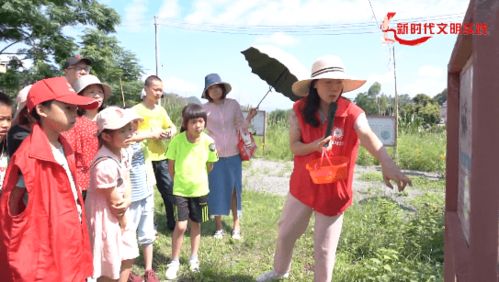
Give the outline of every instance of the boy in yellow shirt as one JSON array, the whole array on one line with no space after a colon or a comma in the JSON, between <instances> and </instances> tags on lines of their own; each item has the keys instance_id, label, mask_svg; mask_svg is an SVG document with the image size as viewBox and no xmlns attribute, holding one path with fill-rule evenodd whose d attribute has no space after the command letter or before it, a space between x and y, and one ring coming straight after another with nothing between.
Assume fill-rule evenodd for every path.
<instances>
[{"instance_id":1,"label":"boy in yellow shirt","mask_svg":"<svg viewBox=\"0 0 499 282\"><path fill-rule=\"evenodd\" d=\"M146 79L144 88L145 94L142 98L142 102L132 107L143 120L139 122L136 136L134 137L134 141L138 141L145 140L145 147L147 159L152 162L153 167L158 189L162 197L165 207L167 225L170 230L174 230L175 226L175 221L173 213L173 182L168 169L168 163L166 158L167 144L167 140L172 138L175 134L177 130L164 108L158 104L163 94L163 84L161 80L158 76L152 75Z\"/></svg>"}]
</instances>

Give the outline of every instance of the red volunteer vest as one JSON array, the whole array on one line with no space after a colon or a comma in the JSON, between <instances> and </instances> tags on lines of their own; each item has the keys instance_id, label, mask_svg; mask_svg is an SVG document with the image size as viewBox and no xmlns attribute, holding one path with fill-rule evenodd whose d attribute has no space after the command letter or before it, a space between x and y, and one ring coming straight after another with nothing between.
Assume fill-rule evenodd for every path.
<instances>
[{"instance_id":1,"label":"red volunteer vest","mask_svg":"<svg viewBox=\"0 0 499 282\"><path fill-rule=\"evenodd\" d=\"M35 125L31 134L23 142L10 161L0 198L0 273L1 281L76 281L81 282L93 274L92 258L84 209L80 222L69 180L63 167L54 160L48 140L44 132L39 126ZM23 212L15 216L9 214L8 199L18 180L19 172L23 175L25 183L29 195L27 207ZM71 172L75 176L75 162L73 152L65 139L61 136L59 140L63 147ZM78 201L83 205L82 194L78 191Z\"/></svg>"},{"instance_id":2,"label":"red volunteer vest","mask_svg":"<svg viewBox=\"0 0 499 282\"><path fill-rule=\"evenodd\" d=\"M334 216L342 213L352 204L352 184L354 167L357 156L359 142L358 137L354 129L354 123L363 110L345 98L340 97L335 115L333 129L330 131L333 136L334 144L331 151L333 155L345 156L349 158L348 171L348 175L347 179L335 183L318 185L313 183L308 171L305 166L311 160L322 157L320 153L316 152L303 156L294 156L294 167L290 181L290 193L304 204L327 216ZM301 141L306 144L323 137L327 126L327 122L322 123L319 127L315 128L305 122L302 112L306 97L294 103L293 109L297 117L301 134Z\"/></svg>"}]
</instances>

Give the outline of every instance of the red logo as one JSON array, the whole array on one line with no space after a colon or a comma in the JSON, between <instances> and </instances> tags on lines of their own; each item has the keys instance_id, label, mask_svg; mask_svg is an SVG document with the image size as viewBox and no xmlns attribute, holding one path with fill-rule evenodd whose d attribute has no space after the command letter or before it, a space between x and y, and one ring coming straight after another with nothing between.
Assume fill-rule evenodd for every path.
<instances>
[{"instance_id":1,"label":"red logo","mask_svg":"<svg viewBox=\"0 0 499 282\"><path fill-rule=\"evenodd\" d=\"M411 23L397 23L397 29L390 28L389 24L391 19L395 16L396 12L388 12L380 27L384 34L384 41L390 43L394 43L395 41L402 45L414 46L425 42L430 39L433 35L448 34L481 35L487 35L487 23ZM426 35L413 39L403 39L397 35L409 35ZM389 33L393 33L393 39L389 37Z\"/></svg>"}]
</instances>

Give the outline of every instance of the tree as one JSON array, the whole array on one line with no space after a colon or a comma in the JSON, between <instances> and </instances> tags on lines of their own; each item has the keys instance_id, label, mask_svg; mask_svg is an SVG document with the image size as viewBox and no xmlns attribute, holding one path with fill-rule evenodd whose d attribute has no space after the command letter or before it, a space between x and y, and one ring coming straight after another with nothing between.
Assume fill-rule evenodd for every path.
<instances>
[{"instance_id":1,"label":"tree","mask_svg":"<svg viewBox=\"0 0 499 282\"><path fill-rule=\"evenodd\" d=\"M438 104L434 103L430 103L426 105L417 109L418 115L418 117L422 119L423 123L427 125L432 125L437 124L440 120L440 109Z\"/></svg>"},{"instance_id":2,"label":"tree","mask_svg":"<svg viewBox=\"0 0 499 282\"><path fill-rule=\"evenodd\" d=\"M375 99L370 97L366 92L360 92L362 93L358 93L354 100L355 104L362 108L366 113L368 115L372 115L377 114L377 107Z\"/></svg>"},{"instance_id":3,"label":"tree","mask_svg":"<svg viewBox=\"0 0 499 282\"><path fill-rule=\"evenodd\" d=\"M381 84L378 82L374 82L370 87L367 93L359 93L354 100L355 103L365 111L367 115L381 115L388 116L393 114L393 109L394 99L388 96L381 92Z\"/></svg>"},{"instance_id":4,"label":"tree","mask_svg":"<svg viewBox=\"0 0 499 282\"><path fill-rule=\"evenodd\" d=\"M0 5L0 41L5 45L0 51L0 55L7 55L11 57L6 74L0 74L0 84L5 92L12 96L22 87L40 79L60 75L60 64L77 50L78 46L74 38L63 33L65 28L77 25L82 26L93 26L105 33L114 32L116 26L120 20L116 11L101 4L94 0L46 0L42 1L24 0L3 0ZM30 60L33 65L29 69L22 63L26 60Z\"/></svg>"},{"instance_id":5,"label":"tree","mask_svg":"<svg viewBox=\"0 0 499 282\"><path fill-rule=\"evenodd\" d=\"M58 69L52 65L40 60L35 61L32 67L28 69L24 68L22 62L18 58L14 57L9 62L7 68L7 72L0 75L0 82L1 90L3 91L11 97L16 96L18 91L25 86L33 83L38 80L45 78L54 76L58 74Z\"/></svg>"},{"instance_id":6,"label":"tree","mask_svg":"<svg viewBox=\"0 0 499 282\"><path fill-rule=\"evenodd\" d=\"M81 54L87 57L92 58L93 62L92 67L92 73L99 77L103 81L109 83L113 90L113 94L108 102L110 104L123 105L122 91L126 101L130 104L140 101L140 92L144 85L140 80L142 73L142 69L138 62L138 60L134 54L120 46L118 41L115 36L109 35L101 31L92 29L87 29L82 37L82 45Z\"/></svg>"},{"instance_id":7,"label":"tree","mask_svg":"<svg viewBox=\"0 0 499 282\"><path fill-rule=\"evenodd\" d=\"M374 98L378 96L380 94L381 90L381 84L378 82L374 82L370 87L367 94L369 97Z\"/></svg>"},{"instance_id":8,"label":"tree","mask_svg":"<svg viewBox=\"0 0 499 282\"><path fill-rule=\"evenodd\" d=\"M425 94L419 93L421 94L417 94L413 99L413 101L416 105L425 106L430 103L433 103L432 99L427 95Z\"/></svg>"},{"instance_id":9,"label":"tree","mask_svg":"<svg viewBox=\"0 0 499 282\"><path fill-rule=\"evenodd\" d=\"M407 125L412 125L418 127L422 126L425 127L429 127L433 125L438 123L440 118L440 109L438 104L431 98L425 94L420 93L416 95L411 102L401 106L400 115L401 123Z\"/></svg>"},{"instance_id":10,"label":"tree","mask_svg":"<svg viewBox=\"0 0 499 282\"><path fill-rule=\"evenodd\" d=\"M60 62L67 58L77 47L73 38L63 33L63 29L68 26L81 25L94 26L106 33L115 31L115 27L120 21L119 16L116 11L101 4L94 0L47 0L43 1L21 0L4 0L0 10L0 17L3 21L0 25L0 40L8 45L0 50L0 54L6 53L20 55L25 55L25 58L46 61L50 59ZM17 48L14 52L8 51L18 43L23 43L26 47Z\"/></svg>"},{"instance_id":11,"label":"tree","mask_svg":"<svg viewBox=\"0 0 499 282\"><path fill-rule=\"evenodd\" d=\"M403 107L403 106L412 102L412 101L409 95L407 94L402 94L398 96L398 101L399 107Z\"/></svg>"},{"instance_id":12,"label":"tree","mask_svg":"<svg viewBox=\"0 0 499 282\"><path fill-rule=\"evenodd\" d=\"M445 101L446 103L447 97L447 88L445 88L442 92L433 97L433 101L437 102L441 107Z\"/></svg>"}]
</instances>

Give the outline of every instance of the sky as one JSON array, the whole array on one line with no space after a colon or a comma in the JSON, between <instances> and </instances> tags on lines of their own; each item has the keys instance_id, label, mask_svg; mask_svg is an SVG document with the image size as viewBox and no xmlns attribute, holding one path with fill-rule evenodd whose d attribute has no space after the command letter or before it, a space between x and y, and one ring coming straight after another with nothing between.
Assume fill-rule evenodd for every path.
<instances>
[{"instance_id":1,"label":"sky","mask_svg":"<svg viewBox=\"0 0 499 282\"><path fill-rule=\"evenodd\" d=\"M144 77L155 73L155 46L154 17L157 17L158 27L159 75L164 82L165 91L187 97L192 96L200 97L204 87L204 78L206 74L215 72L232 85L232 92L227 96L238 100L241 105L255 106L268 89L268 84L252 72L241 51L253 46L263 46L285 59L294 60L299 67L293 66L294 70L300 69L300 76L306 78L310 73L312 63L320 56L333 54L341 57L349 74L359 78L367 79L367 83L361 89L344 95L353 99L358 92L366 91L375 81L381 82L383 94L394 95L394 77L391 45L383 43L383 34L377 29L387 12L397 12L391 27L396 27L395 19L400 22L433 23L461 23L469 3L464 0L409 0L405 1L383 0L159 0L100 0L105 4L115 9L122 17L116 35L123 47L135 53L144 70ZM398 93L413 96L420 93L434 96L443 90L447 85L446 70L457 36L440 34L417 46L394 44ZM260 110L290 109L293 103L280 93L273 92L261 103Z\"/></svg>"}]
</instances>

